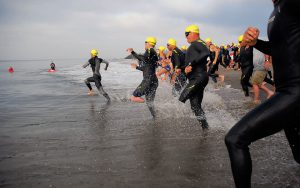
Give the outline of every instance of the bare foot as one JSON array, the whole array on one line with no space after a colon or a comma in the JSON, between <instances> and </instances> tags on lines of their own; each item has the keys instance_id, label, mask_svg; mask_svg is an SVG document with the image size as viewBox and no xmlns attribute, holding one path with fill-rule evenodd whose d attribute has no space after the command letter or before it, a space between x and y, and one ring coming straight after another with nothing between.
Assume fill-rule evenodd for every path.
<instances>
[{"instance_id":1,"label":"bare foot","mask_svg":"<svg viewBox=\"0 0 300 188\"><path fill-rule=\"evenodd\" d=\"M274 95L274 92L270 92L268 96L267 95L267 99L268 99Z\"/></svg>"},{"instance_id":2,"label":"bare foot","mask_svg":"<svg viewBox=\"0 0 300 188\"><path fill-rule=\"evenodd\" d=\"M255 100L252 102L256 105L260 104L262 102L259 100Z\"/></svg>"},{"instance_id":3,"label":"bare foot","mask_svg":"<svg viewBox=\"0 0 300 188\"><path fill-rule=\"evenodd\" d=\"M94 94L92 90L91 89L88 93L89 96L93 96Z\"/></svg>"},{"instance_id":4,"label":"bare foot","mask_svg":"<svg viewBox=\"0 0 300 188\"><path fill-rule=\"evenodd\" d=\"M132 96L131 99L132 102L140 103L144 103L145 101L143 98L139 97Z\"/></svg>"}]
</instances>

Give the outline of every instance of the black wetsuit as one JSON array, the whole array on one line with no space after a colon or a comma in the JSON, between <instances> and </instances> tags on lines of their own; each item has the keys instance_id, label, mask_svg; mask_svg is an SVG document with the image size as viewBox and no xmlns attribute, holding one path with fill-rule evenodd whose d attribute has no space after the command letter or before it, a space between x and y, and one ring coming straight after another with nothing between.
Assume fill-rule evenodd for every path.
<instances>
[{"instance_id":1,"label":"black wetsuit","mask_svg":"<svg viewBox=\"0 0 300 188\"><path fill-rule=\"evenodd\" d=\"M274 75L276 90L275 94L269 99L251 111L238 122L229 132L226 136L225 140L229 153L235 184L237 188L247 188L251 187L251 182L252 164L248 146L253 142L257 140L284 130L292 151L295 160L300 164L300 118L299 114L300 110L300 25L300 0L282 0L275 3L273 12L270 17L268 29L269 42L258 40L255 47L262 52L272 56L273 61Z\"/></svg>"},{"instance_id":2,"label":"black wetsuit","mask_svg":"<svg viewBox=\"0 0 300 188\"><path fill-rule=\"evenodd\" d=\"M174 68L174 72L177 69L181 69L181 73L178 75L176 77L175 83L173 89L173 95L176 96L182 89L185 86L186 82L186 77L184 73L185 61L185 55L180 49L176 47L172 52L171 61Z\"/></svg>"},{"instance_id":3,"label":"black wetsuit","mask_svg":"<svg viewBox=\"0 0 300 188\"><path fill-rule=\"evenodd\" d=\"M235 62L237 63L237 69L240 69L241 68L240 55L240 48L237 47L237 53Z\"/></svg>"},{"instance_id":4,"label":"black wetsuit","mask_svg":"<svg viewBox=\"0 0 300 188\"><path fill-rule=\"evenodd\" d=\"M233 46L232 49L234 53L233 57L234 59L233 58L234 62L237 62L237 53L239 49L238 47Z\"/></svg>"},{"instance_id":5,"label":"black wetsuit","mask_svg":"<svg viewBox=\"0 0 300 188\"><path fill-rule=\"evenodd\" d=\"M215 51L210 51L210 62L209 67L208 74L212 79L215 83L217 83L217 79L219 76L219 75L215 73L218 69L219 62L218 59L217 60L215 64L213 64L214 61L216 57L216 53ZM217 59L218 58L219 58L218 56Z\"/></svg>"},{"instance_id":6,"label":"black wetsuit","mask_svg":"<svg viewBox=\"0 0 300 188\"><path fill-rule=\"evenodd\" d=\"M204 112L202 109L201 105L205 88L208 82L208 76L206 64L207 64L209 55L210 55L209 51L205 44L202 40L198 40L191 43L190 47L188 48L185 61L187 66L192 66L192 70L187 76L189 82L184 89L180 95L179 100L184 103L189 99L191 104L191 108L195 114L198 120L201 124L202 128L208 128L208 126Z\"/></svg>"},{"instance_id":7,"label":"black wetsuit","mask_svg":"<svg viewBox=\"0 0 300 188\"><path fill-rule=\"evenodd\" d=\"M149 48L151 49L147 49L142 57L138 55L137 55L133 50L132 55L139 60L139 66L135 69L137 69L143 72L143 79L141 83L136 89L133 93L133 96L138 97L145 95L146 102L149 109L153 117L155 117L155 113L153 104L156 92L156 90L158 86L158 80L156 75L156 71L158 58L157 54L153 48Z\"/></svg>"},{"instance_id":8,"label":"black wetsuit","mask_svg":"<svg viewBox=\"0 0 300 188\"><path fill-rule=\"evenodd\" d=\"M229 65L230 61L230 55L228 49L224 49L223 52L223 57L224 63L226 67L226 69Z\"/></svg>"},{"instance_id":9,"label":"black wetsuit","mask_svg":"<svg viewBox=\"0 0 300 188\"><path fill-rule=\"evenodd\" d=\"M252 87L252 86L249 82L250 79L252 75L254 66L253 63L253 47L241 47L240 52L241 72L242 70L241 81L242 89L243 89L245 96L249 96L249 91L248 87Z\"/></svg>"},{"instance_id":10,"label":"black wetsuit","mask_svg":"<svg viewBox=\"0 0 300 188\"><path fill-rule=\"evenodd\" d=\"M104 90L101 83L100 66L101 63L105 63L106 65L105 70L107 70L109 63L106 61L96 56L89 59L87 63L83 65L84 68L88 66L89 64L91 67L93 72L93 76L86 79L85 82L87 86L91 91L92 89L90 82L95 82L95 84L101 95L102 94L107 100L111 100L110 99L108 95Z\"/></svg>"},{"instance_id":11,"label":"black wetsuit","mask_svg":"<svg viewBox=\"0 0 300 188\"><path fill-rule=\"evenodd\" d=\"M227 65L225 63L225 55L224 57L225 51L224 53L225 49L223 48L221 48L220 51L219 55L219 59L220 65L221 65L225 68L227 68Z\"/></svg>"}]
</instances>

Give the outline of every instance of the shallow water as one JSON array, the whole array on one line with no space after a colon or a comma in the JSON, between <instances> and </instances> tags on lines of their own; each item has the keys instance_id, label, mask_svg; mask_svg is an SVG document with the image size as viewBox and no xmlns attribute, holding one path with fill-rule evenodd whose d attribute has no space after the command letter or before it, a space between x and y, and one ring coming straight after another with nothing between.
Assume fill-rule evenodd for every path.
<instances>
[{"instance_id":1,"label":"shallow water","mask_svg":"<svg viewBox=\"0 0 300 188\"><path fill-rule=\"evenodd\" d=\"M218 89L211 83L207 86L203 102L203 108L206 114L210 128L209 133L203 133L191 111L189 103L183 104L171 95L171 87L166 83L160 83L155 101L155 106L159 114L157 119L153 120L145 104L132 104L128 99L143 77L140 71L130 69L131 60L112 60L108 71L101 70L103 87L113 99L111 104L106 104L104 97L100 96L89 97L83 80L91 75L91 68L81 69L84 60L55 60L58 72L52 73L47 72L50 62L46 61L31 61L1 62L0 71L0 187L233 187L233 183L228 155L223 139L226 133L234 124L243 115L251 108L240 90L223 87ZM251 149L253 160L253 187L300 187L300 167L294 162L284 134L280 133L252 144ZM15 73L11 74L6 71L11 64L15 69Z\"/></svg>"}]
</instances>

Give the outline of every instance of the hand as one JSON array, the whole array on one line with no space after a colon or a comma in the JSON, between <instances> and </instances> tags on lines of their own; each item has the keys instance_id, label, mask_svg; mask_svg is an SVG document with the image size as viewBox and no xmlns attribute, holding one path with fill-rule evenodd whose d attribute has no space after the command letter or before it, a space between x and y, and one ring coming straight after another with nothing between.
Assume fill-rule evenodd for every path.
<instances>
[{"instance_id":1,"label":"hand","mask_svg":"<svg viewBox=\"0 0 300 188\"><path fill-rule=\"evenodd\" d=\"M132 53L133 49L134 48L128 48L126 51L130 53Z\"/></svg>"},{"instance_id":2,"label":"hand","mask_svg":"<svg viewBox=\"0 0 300 188\"><path fill-rule=\"evenodd\" d=\"M191 72L192 70L192 65L191 67L190 65L185 68L185 73L187 74Z\"/></svg>"},{"instance_id":3,"label":"hand","mask_svg":"<svg viewBox=\"0 0 300 188\"><path fill-rule=\"evenodd\" d=\"M259 36L260 32L257 28L251 27L250 27L245 31L244 35L242 44L243 43L245 43L245 45L254 46L256 43Z\"/></svg>"},{"instance_id":4,"label":"hand","mask_svg":"<svg viewBox=\"0 0 300 188\"><path fill-rule=\"evenodd\" d=\"M135 69L137 68L137 64L133 63L132 62L131 66L134 70Z\"/></svg>"},{"instance_id":5,"label":"hand","mask_svg":"<svg viewBox=\"0 0 300 188\"><path fill-rule=\"evenodd\" d=\"M264 66L264 67L266 70L270 70L271 66L272 66L271 62L267 61L265 61Z\"/></svg>"}]
</instances>

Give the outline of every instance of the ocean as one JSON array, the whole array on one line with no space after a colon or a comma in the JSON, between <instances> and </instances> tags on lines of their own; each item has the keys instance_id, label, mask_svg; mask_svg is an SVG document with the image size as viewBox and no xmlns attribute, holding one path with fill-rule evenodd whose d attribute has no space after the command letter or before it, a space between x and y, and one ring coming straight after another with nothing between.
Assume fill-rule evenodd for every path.
<instances>
[{"instance_id":1,"label":"ocean","mask_svg":"<svg viewBox=\"0 0 300 188\"><path fill-rule=\"evenodd\" d=\"M159 116L154 120L145 104L137 104L130 102L129 98L142 79L142 72L131 69L130 64L133 60L116 59L108 60L111 64L106 72L101 66L102 84L105 90L113 100L109 105L103 95L87 96L88 89L84 83L84 79L91 76L92 72L90 68L83 69L82 65L87 60L83 59L73 59L55 60L57 72L51 73L47 72L50 67L50 60L34 60L0 61L0 187L233 187L233 183L228 155L224 142L224 137L229 129L252 107L239 89L230 87L227 82L224 88L217 86L210 81L205 91L202 105L210 126L208 133L203 133L190 108L189 101L185 104L179 102L177 98L172 96L171 87L167 82L160 82L155 99L155 107ZM293 160L285 136L281 133L256 142L251 146L253 157L253 173L252 182L255 187L284 187L288 185L296 188L300 183L300 169ZM14 73L7 72L10 65L15 69ZM97 91L95 87L92 82L92 87Z\"/></svg>"}]
</instances>

